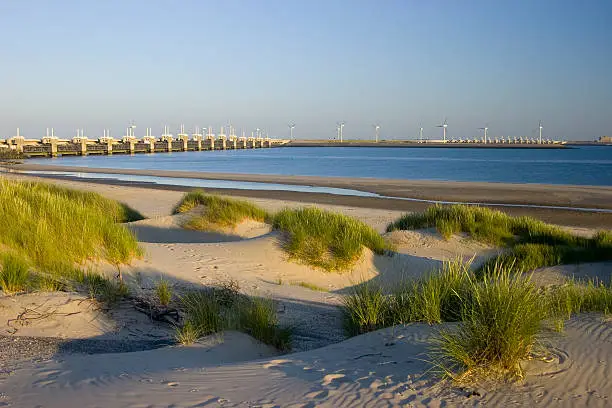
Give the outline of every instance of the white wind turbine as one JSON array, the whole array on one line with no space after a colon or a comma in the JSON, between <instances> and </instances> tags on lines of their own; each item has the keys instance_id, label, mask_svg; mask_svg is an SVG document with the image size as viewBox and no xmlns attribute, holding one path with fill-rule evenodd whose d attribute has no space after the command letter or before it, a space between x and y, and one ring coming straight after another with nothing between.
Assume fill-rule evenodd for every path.
<instances>
[{"instance_id":1,"label":"white wind turbine","mask_svg":"<svg viewBox=\"0 0 612 408\"><path fill-rule=\"evenodd\" d=\"M295 127L296 126L295 123L292 123L288 124L288 125L290 132L290 140L293 140L293 130Z\"/></svg>"},{"instance_id":2,"label":"white wind turbine","mask_svg":"<svg viewBox=\"0 0 612 408\"><path fill-rule=\"evenodd\" d=\"M420 128L419 126L419 138L420 142L423 142L423 129L425 129L421 126Z\"/></svg>"},{"instance_id":3,"label":"white wind turbine","mask_svg":"<svg viewBox=\"0 0 612 408\"><path fill-rule=\"evenodd\" d=\"M443 128L443 142L446 143L446 139L447 125L447 121L445 117L443 124L435 126Z\"/></svg>"},{"instance_id":4,"label":"white wind turbine","mask_svg":"<svg viewBox=\"0 0 612 408\"><path fill-rule=\"evenodd\" d=\"M486 125L485 127L479 128L479 130L483 130L484 132L484 142L486 145L487 141L487 136L488 128Z\"/></svg>"},{"instance_id":5,"label":"white wind turbine","mask_svg":"<svg viewBox=\"0 0 612 408\"><path fill-rule=\"evenodd\" d=\"M338 133L340 142L343 142L343 127L345 126L345 122L343 121L338 123Z\"/></svg>"},{"instance_id":6,"label":"white wind turbine","mask_svg":"<svg viewBox=\"0 0 612 408\"><path fill-rule=\"evenodd\" d=\"M381 126L379 124L375 124L371 126L373 126L375 130L375 142L378 143L379 139L379 133Z\"/></svg>"},{"instance_id":7,"label":"white wind turbine","mask_svg":"<svg viewBox=\"0 0 612 408\"><path fill-rule=\"evenodd\" d=\"M543 126L542 127L542 122L540 119L539 124L539 144L542 144L542 132Z\"/></svg>"}]
</instances>

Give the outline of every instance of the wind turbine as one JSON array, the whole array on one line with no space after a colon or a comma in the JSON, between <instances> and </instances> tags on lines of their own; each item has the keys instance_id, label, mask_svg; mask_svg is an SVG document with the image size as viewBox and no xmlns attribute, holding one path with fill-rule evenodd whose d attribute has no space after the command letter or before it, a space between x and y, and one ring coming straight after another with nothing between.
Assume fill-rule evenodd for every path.
<instances>
[{"instance_id":1,"label":"wind turbine","mask_svg":"<svg viewBox=\"0 0 612 408\"><path fill-rule=\"evenodd\" d=\"M542 132L543 126L542 127L542 122L540 119L539 124L539 144L542 144Z\"/></svg>"},{"instance_id":2,"label":"wind turbine","mask_svg":"<svg viewBox=\"0 0 612 408\"><path fill-rule=\"evenodd\" d=\"M375 140L377 144L379 140L379 138L380 124L375 124L371 126L373 126L375 130Z\"/></svg>"},{"instance_id":3,"label":"wind turbine","mask_svg":"<svg viewBox=\"0 0 612 408\"><path fill-rule=\"evenodd\" d=\"M295 128L295 124L294 123L290 123L288 126L290 131L290 140L293 140L293 129Z\"/></svg>"},{"instance_id":4,"label":"wind turbine","mask_svg":"<svg viewBox=\"0 0 612 408\"><path fill-rule=\"evenodd\" d=\"M435 126L443 128L443 142L446 143L446 137L447 125L447 121L445 117L443 124Z\"/></svg>"},{"instance_id":5,"label":"wind turbine","mask_svg":"<svg viewBox=\"0 0 612 408\"><path fill-rule=\"evenodd\" d=\"M486 145L487 141L487 137L488 127L484 126L486 127L480 128L479 129L479 130L483 130L484 132L484 142Z\"/></svg>"},{"instance_id":6,"label":"wind turbine","mask_svg":"<svg viewBox=\"0 0 612 408\"><path fill-rule=\"evenodd\" d=\"M419 129L419 139L422 144L423 141L423 129L422 125Z\"/></svg>"},{"instance_id":7,"label":"wind turbine","mask_svg":"<svg viewBox=\"0 0 612 408\"><path fill-rule=\"evenodd\" d=\"M343 142L343 127L345 126L345 122L343 121L338 123L338 130L340 142Z\"/></svg>"}]
</instances>

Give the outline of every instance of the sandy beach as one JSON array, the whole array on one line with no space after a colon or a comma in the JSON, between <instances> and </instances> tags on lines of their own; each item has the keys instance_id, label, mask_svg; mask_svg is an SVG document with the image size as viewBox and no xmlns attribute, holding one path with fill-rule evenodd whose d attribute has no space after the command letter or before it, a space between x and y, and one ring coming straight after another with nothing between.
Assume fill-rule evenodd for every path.
<instances>
[{"instance_id":1,"label":"sandy beach","mask_svg":"<svg viewBox=\"0 0 612 408\"><path fill-rule=\"evenodd\" d=\"M210 192L243 197L268 198L289 201L344 205L354 207L408 212L425 210L431 203L403 199L502 204L510 204L501 209L514 216L531 215L551 223L592 228L612 228L612 212L597 213L559 209L528 207L518 207L514 205L573 207L612 210L612 187L561 185L494 183L474 182L455 182L329 177L265 175L148 170L73 167L48 164L32 164L26 162L5 168L21 171L45 171L120 174L165 177L177 177L191 179L220 180L299 185L349 189L378 194L383 197L361 197L304 192L262 190L206 189ZM155 189L166 189L176 191L188 191L189 187L110 180L100 180L96 182L107 184L139 186ZM51 178L64 178L57 175L47 175ZM95 184L96 180L86 180Z\"/></svg>"},{"instance_id":2,"label":"sandy beach","mask_svg":"<svg viewBox=\"0 0 612 408\"><path fill-rule=\"evenodd\" d=\"M395 256L380 256L366 250L354 268L344 273L330 273L290 261L280 247L279 236L266 224L247 221L230 232L202 232L182 229L180 215L170 215L183 194L180 189L44 178L46 182L92 191L125 203L142 213L147 219L129 223L146 255L124 269L125 280L139 296L151 296L154 284L162 275L176 290L213 285L231 279L237 281L243 293L268 296L277 300L281 323L294 328L293 352L285 355L243 333L229 331L204 338L192 346L174 345L172 325L152 321L125 302L113 310L104 310L79 293L34 294L0 298L0 332L4 346L0 366L0 405L60 407L190 406L257 407L521 406L606 407L611 402L612 321L596 313L570 319L564 332L545 339L552 345L548 362L527 360L528 376L520 382L475 389L457 387L435 376L426 360L430 342L439 330L454 324L397 326L346 339L340 309L343 295L358 282L373 281L389 288L402 280L423 276L449 259L475 257L476 264L498 253L498 249L458 235L446 241L433 230L396 231L385 236L398 246ZM357 197L325 197L287 192L222 191L242 195L269 211L313 205L353 216L383 233L386 225L408 210L390 205L369 206L370 201ZM302 178L300 182L392 192L396 186L402 194L448 194L473 200L495 191L499 200L519 200L521 193L514 187L470 183L472 190L435 183L380 182ZM523 186L522 198L543 197L541 202L609 206L612 189L587 187ZM541 284L558 283L571 276L610 278L611 262L545 268ZM580 214L562 224L575 233L589 235L610 220L608 214ZM250 181L280 182L276 178L245 176ZM3 177L22 180L39 178L5 173ZM564 221L564 215L548 209L549 216ZM244 176L205 175L205 177L239 179ZM33 352L14 353L16 346Z\"/></svg>"}]
</instances>

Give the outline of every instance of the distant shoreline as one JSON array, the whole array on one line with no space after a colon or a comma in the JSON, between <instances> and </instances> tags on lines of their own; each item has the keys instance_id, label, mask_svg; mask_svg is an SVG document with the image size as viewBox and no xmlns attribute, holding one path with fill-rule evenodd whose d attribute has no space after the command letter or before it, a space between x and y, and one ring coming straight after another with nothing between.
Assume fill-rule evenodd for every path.
<instances>
[{"instance_id":1,"label":"distant shoreline","mask_svg":"<svg viewBox=\"0 0 612 408\"><path fill-rule=\"evenodd\" d=\"M578 208L594 208L612 210L612 187L561 185L494 183L478 182L453 182L331 177L262 175L222 173L201 173L197 172L95 168L29 164L21 164L5 167L19 171L46 171L140 175L158 177L174 177L209 180L222 180L316 186L357 190L378 194L383 197L365 197L289 191L251 190L216 188L206 190L214 193L245 197L274 198L284 200L356 206L354 207L385 209L403 211L422 211L432 203L405 200L401 198L429 200L467 202L485 202L493 204L509 204L510 206L494 207L515 215L531 215L552 223L593 228L612 228L612 213L597 213L558 209L517 207L511 205L563 206ZM74 180L79 182L139 186L144 188L186 191L194 188L167 184L155 184L143 182L129 182L110 179L81 179L59 175L29 175L24 176Z\"/></svg>"},{"instance_id":2,"label":"distant shoreline","mask_svg":"<svg viewBox=\"0 0 612 408\"><path fill-rule=\"evenodd\" d=\"M390 147L397 148L464 148L497 149L566 149L572 146L565 144L542 144L486 143L453 143L449 142L445 143L439 142L421 142L406 140L399 140L391 141L385 140L377 142L374 141L356 140L345 141L341 142L334 140L327 141L323 140L294 140L277 147L361 147L386 148Z\"/></svg>"}]
</instances>

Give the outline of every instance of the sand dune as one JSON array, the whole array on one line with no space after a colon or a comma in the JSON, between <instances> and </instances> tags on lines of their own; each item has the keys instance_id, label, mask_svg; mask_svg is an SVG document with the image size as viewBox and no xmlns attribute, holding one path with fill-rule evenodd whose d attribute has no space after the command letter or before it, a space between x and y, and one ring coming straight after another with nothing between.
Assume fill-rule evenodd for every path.
<instances>
[{"instance_id":1,"label":"sand dune","mask_svg":"<svg viewBox=\"0 0 612 408\"><path fill-rule=\"evenodd\" d=\"M612 322L599 315L583 315L568 322L564 334L550 334L545 340L550 346L552 362L536 360L525 362L529 374L523 382L475 390L458 388L439 380L429 368L427 351L439 329L454 327L448 324L435 326L419 324L390 328L348 339L344 336L340 306L343 294L362 281L376 282L390 289L401 279L421 277L448 259L474 257L477 264L499 250L460 236L445 240L433 231L398 231L385 235L398 246L394 256L377 256L367 249L353 269L344 273L328 273L290 260L282 247L282 237L265 224L246 222L234 229L211 233L181 229L185 215L169 215L181 196L178 192L60 181L72 187L87 188L125 202L145 214L149 219L129 224L147 254L122 271L136 296L152 296L155 282L162 276L178 291L188 287L210 286L229 279L236 280L244 293L270 296L278 300L280 323L295 327L294 353L283 355L242 333L230 332L205 338L192 347L169 346L143 351L97 354L59 353L45 361L21 362L7 371L0 370L0 405L62 407L250 406L257 407L515 406L610 407L612 339ZM172 339L172 327L151 322L147 316L123 306L104 312L79 294L56 293L0 297L1 329L8 335L139 341ZM610 278L610 262L549 268L537 272L543 284L556 284L571 276ZM357 217L381 232L400 212L329 205L322 207ZM29 308L50 315L45 319L22 324L7 323ZM270 211L306 204L261 198L251 200ZM319 286L322 291L311 290L302 283Z\"/></svg>"},{"instance_id":2,"label":"sand dune","mask_svg":"<svg viewBox=\"0 0 612 408\"><path fill-rule=\"evenodd\" d=\"M610 398L609 378L612 373L609 358L612 351L612 324L602 321L601 316L589 315L570 321L564 334L555 339L551 362L534 361L529 363L529 374L523 382L485 391L455 388L444 382L440 383L427 370L427 352L430 339L436 334L437 327L421 325L391 328L353 338L343 342L307 352L260 359L267 352L247 338L233 333L227 333L222 344L198 348L169 348L134 353L86 356L80 355L69 356L60 362L48 362L22 369L4 381L0 388L10 397L5 401L18 406L43 406L50 407L87 406L264 406L268 407L311 406L339 407L386 406L553 406L568 407L580 406L601 407L609 406ZM227 364L254 356L256 361Z\"/></svg>"}]
</instances>

